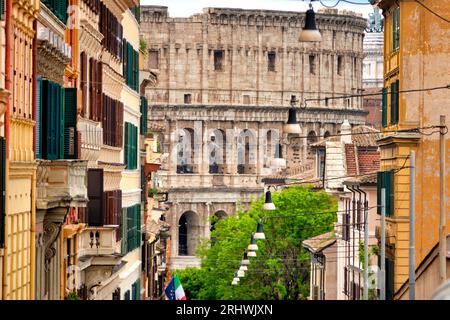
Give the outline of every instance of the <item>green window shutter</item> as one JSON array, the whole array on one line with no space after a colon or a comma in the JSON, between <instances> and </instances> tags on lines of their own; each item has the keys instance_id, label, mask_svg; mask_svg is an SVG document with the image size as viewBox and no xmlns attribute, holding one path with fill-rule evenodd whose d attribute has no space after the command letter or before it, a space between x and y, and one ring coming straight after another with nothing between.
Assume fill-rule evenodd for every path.
<instances>
[{"instance_id":1,"label":"green window shutter","mask_svg":"<svg viewBox=\"0 0 450 320\"><path fill-rule=\"evenodd\" d=\"M398 107L396 104L397 101L396 96L397 95L396 82L392 82L390 86L390 123L392 124L396 124L397 122L397 111Z\"/></svg>"},{"instance_id":2,"label":"green window shutter","mask_svg":"<svg viewBox=\"0 0 450 320\"><path fill-rule=\"evenodd\" d=\"M4 137L0 137L0 248L4 248L5 238L5 217L6 213L5 206L6 184L6 140Z\"/></svg>"},{"instance_id":3,"label":"green window shutter","mask_svg":"<svg viewBox=\"0 0 450 320\"><path fill-rule=\"evenodd\" d=\"M128 141L129 137L128 133L128 127L129 123L127 122L125 122L125 127L124 148L124 163L126 166L127 169L128 167L129 161L128 157L129 149Z\"/></svg>"},{"instance_id":4,"label":"green window shutter","mask_svg":"<svg viewBox=\"0 0 450 320\"><path fill-rule=\"evenodd\" d=\"M382 91L382 126L385 127L387 126L387 105L388 101L387 98L388 94L388 90L387 88L383 88Z\"/></svg>"},{"instance_id":5,"label":"green window shutter","mask_svg":"<svg viewBox=\"0 0 450 320\"><path fill-rule=\"evenodd\" d=\"M58 107L59 122L58 131L58 159L64 159L64 147L65 125L65 99L64 88L58 85L59 102Z\"/></svg>"},{"instance_id":6,"label":"green window shutter","mask_svg":"<svg viewBox=\"0 0 450 320\"><path fill-rule=\"evenodd\" d=\"M36 129L35 155L36 159L41 159L42 157L42 146L41 148L42 142L42 106L43 90L42 92L43 82L42 77L38 77L37 79L36 88L36 122L35 131Z\"/></svg>"},{"instance_id":7,"label":"green window shutter","mask_svg":"<svg viewBox=\"0 0 450 320\"><path fill-rule=\"evenodd\" d=\"M394 262L392 259L386 258L385 262L386 272L386 300L393 300L394 294L394 277L395 275Z\"/></svg>"},{"instance_id":8,"label":"green window shutter","mask_svg":"<svg viewBox=\"0 0 450 320\"><path fill-rule=\"evenodd\" d=\"M377 213L380 214L381 214L381 203L382 205L381 196L381 190L384 186L383 182L384 172L380 172L382 171L378 172L377 173Z\"/></svg>"},{"instance_id":9,"label":"green window shutter","mask_svg":"<svg viewBox=\"0 0 450 320\"><path fill-rule=\"evenodd\" d=\"M64 127L64 159L77 159L76 149L77 151L76 128L77 106L77 88L65 88L65 104Z\"/></svg>"},{"instance_id":10,"label":"green window shutter","mask_svg":"<svg viewBox=\"0 0 450 320\"><path fill-rule=\"evenodd\" d=\"M394 186L394 175L393 171L386 171L385 173L385 177L384 182L386 186L386 216L393 216L394 214L394 191L395 193Z\"/></svg>"},{"instance_id":11,"label":"green window shutter","mask_svg":"<svg viewBox=\"0 0 450 320\"><path fill-rule=\"evenodd\" d=\"M125 300L130 300L131 298L130 299L131 294L130 296L130 290L128 290L125 292L124 299Z\"/></svg>"},{"instance_id":12,"label":"green window shutter","mask_svg":"<svg viewBox=\"0 0 450 320\"><path fill-rule=\"evenodd\" d=\"M133 125L133 168L131 169L137 169L137 145L138 129L137 127Z\"/></svg>"},{"instance_id":13,"label":"green window shutter","mask_svg":"<svg viewBox=\"0 0 450 320\"><path fill-rule=\"evenodd\" d=\"M0 20L4 20L5 18L5 2L4 0L0 0Z\"/></svg>"},{"instance_id":14,"label":"green window shutter","mask_svg":"<svg viewBox=\"0 0 450 320\"><path fill-rule=\"evenodd\" d=\"M122 254L126 254L128 249L128 213L127 208L123 208L122 211L122 235L121 240Z\"/></svg>"}]
</instances>

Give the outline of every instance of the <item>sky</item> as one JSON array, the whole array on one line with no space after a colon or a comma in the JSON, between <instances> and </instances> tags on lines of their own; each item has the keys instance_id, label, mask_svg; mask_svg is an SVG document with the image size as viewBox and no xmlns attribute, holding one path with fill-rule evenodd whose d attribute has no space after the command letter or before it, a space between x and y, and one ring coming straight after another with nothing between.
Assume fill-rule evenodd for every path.
<instances>
[{"instance_id":1,"label":"sky","mask_svg":"<svg viewBox=\"0 0 450 320\"><path fill-rule=\"evenodd\" d=\"M168 7L169 15L171 17L188 17L195 13L201 13L203 8L210 7L243 8L241 9L264 9L288 11L304 11L308 8L309 1L293 0L141 0L141 5L159 5ZM339 5L335 8L349 10L361 13L367 18L369 13L373 12L373 9L368 0L351 0L351 2L365 4L363 5L358 5L345 3L345 0L321 0L322 3L328 6L334 6L338 1ZM325 7L318 1L313 1L313 6L316 12L319 9Z\"/></svg>"}]
</instances>

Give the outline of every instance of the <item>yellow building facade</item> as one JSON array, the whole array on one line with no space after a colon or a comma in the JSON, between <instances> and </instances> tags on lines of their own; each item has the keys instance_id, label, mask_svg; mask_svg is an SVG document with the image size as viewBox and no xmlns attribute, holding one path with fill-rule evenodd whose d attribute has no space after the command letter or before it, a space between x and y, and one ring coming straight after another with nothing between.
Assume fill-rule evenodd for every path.
<instances>
[{"instance_id":1,"label":"yellow building facade","mask_svg":"<svg viewBox=\"0 0 450 320\"><path fill-rule=\"evenodd\" d=\"M6 185L4 223L4 237L1 298L5 300L34 299L34 233L35 211L34 207L36 170L33 142L34 127L33 96L34 63L33 54L35 49L34 44L35 33L34 24L39 8L39 1L35 0L28 1L6 1L5 57L9 55L9 59L5 59L5 79L7 90L11 93L8 100L4 123L4 135L6 139Z\"/></svg>"},{"instance_id":2,"label":"yellow building facade","mask_svg":"<svg viewBox=\"0 0 450 320\"><path fill-rule=\"evenodd\" d=\"M440 125L440 115L446 116L447 124L450 120L450 109L448 105L450 94L448 89L441 89L450 83L450 74L447 69L450 64L450 28L448 23L432 12L444 17L450 17L450 0L434 1L422 0L423 6L416 1L373 0L372 3L383 9L384 21L384 82L382 115L383 135L379 142L381 154L381 163L382 179L378 179L379 188L383 187L387 189L386 208L386 269L387 299L396 299L398 290L408 279L410 200L409 155L411 150L415 152L415 265L416 269L439 241L440 184L439 165L440 154L439 150L440 128L404 131L398 131ZM445 186L446 184L445 198L449 200L450 192L450 159L447 154L445 158L446 163ZM445 211L449 222L450 201L446 200ZM450 143L445 135L445 149L448 154ZM446 233L450 233L450 225L447 221ZM404 92L410 90L418 90L413 92Z\"/></svg>"}]
</instances>

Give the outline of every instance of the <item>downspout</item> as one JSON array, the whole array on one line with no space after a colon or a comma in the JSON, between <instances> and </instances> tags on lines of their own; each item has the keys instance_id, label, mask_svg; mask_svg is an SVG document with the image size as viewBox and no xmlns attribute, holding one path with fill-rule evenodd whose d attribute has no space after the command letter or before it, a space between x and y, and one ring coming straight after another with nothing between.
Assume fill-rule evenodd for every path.
<instances>
[{"instance_id":1,"label":"downspout","mask_svg":"<svg viewBox=\"0 0 450 320\"><path fill-rule=\"evenodd\" d=\"M6 1L5 12L5 89L10 92L12 91L12 55L12 30L13 32L12 23L12 1ZM4 118L4 135L6 142L6 163L5 174L6 178L5 193L5 214L6 216L9 208L8 193L9 171L9 124L10 110L12 106L12 98L10 94L7 99L7 103ZM7 291L6 262L6 256L3 259L3 264L2 299L5 299ZM8 219L5 218L4 228L8 231ZM7 241L5 241L5 252L7 249Z\"/></svg>"},{"instance_id":2,"label":"downspout","mask_svg":"<svg viewBox=\"0 0 450 320\"><path fill-rule=\"evenodd\" d=\"M358 241L357 247L358 259L358 266L360 270L360 268L361 262L359 258L359 248L361 240L361 193L358 186L355 186L357 187L353 189L359 194L357 204L357 217L356 221L357 223ZM361 273L359 270L358 274L358 278L359 294L358 293L359 299L361 296Z\"/></svg>"},{"instance_id":3,"label":"downspout","mask_svg":"<svg viewBox=\"0 0 450 320\"><path fill-rule=\"evenodd\" d=\"M349 245L351 241L351 247L352 247L351 251L352 259L351 257L352 263L352 286L350 290L352 294L351 296L351 300L355 300L354 286L355 282L354 266L355 262L355 209L356 195L354 187L352 186L347 186L347 188L351 191L352 195L351 206L352 217L350 222L349 223L352 227L352 235L350 238Z\"/></svg>"}]
</instances>

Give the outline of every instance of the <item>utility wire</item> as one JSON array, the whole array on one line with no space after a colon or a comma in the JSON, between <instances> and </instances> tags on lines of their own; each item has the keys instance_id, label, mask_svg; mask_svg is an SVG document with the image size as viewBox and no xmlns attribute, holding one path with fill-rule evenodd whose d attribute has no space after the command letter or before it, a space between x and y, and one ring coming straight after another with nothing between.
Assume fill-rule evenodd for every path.
<instances>
[{"instance_id":1,"label":"utility wire","mask_svg":"<svg viewBox=\"0 0 450 320\"><path fill-rule=\"evenodd\" d=\"M415 2L419 3L419 4L431 13L438 17L444 21L448 23L450 23L450 20L442 16L425 5L425 4L418 0L415 0Z\"/></svg>"}]
</instances>

